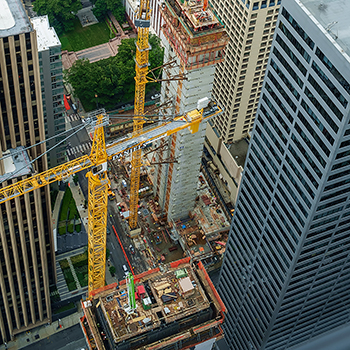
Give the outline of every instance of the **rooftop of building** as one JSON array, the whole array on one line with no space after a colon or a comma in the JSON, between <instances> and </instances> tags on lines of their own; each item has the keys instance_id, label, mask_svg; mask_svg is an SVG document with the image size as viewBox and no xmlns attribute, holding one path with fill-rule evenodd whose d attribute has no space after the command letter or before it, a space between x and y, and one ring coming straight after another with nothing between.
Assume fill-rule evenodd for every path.
<instances>
[{"instance_id":1,"label":"rooftop of building","mask_svg":"<svg viewBox=\"0 0 350 350\"><path fill-rule=\"evenodd\" d=\"M222 23L206 0L198 0L200 1L192 0L170 0L165 2L166 5L172 13L173 17L178 17L178 21L180 22L182 27L187 31L187 34L191 36L196 35L201 35L213 32L218 29L223 31L224 27Z\"/></svg>"},{"instance_id":2,"label":"rooftop of building","mask_svg":"<svg viewBox=\"0 0 350 350\"><path fill-rule=\"evenodd\" d=\"M0 0L0 37L6 37L28 32L32 32L32 27L28 17L22 4L21 0Z\"/></svg>"},{"instance_id":3,"label":"rooftop of building","mask_svg":"<svg viewBox=\"0 0 350 350\"><path fill-rule=\"evenodd\" d=\"M48 17L46 14L45 16L43 16L31 18L31 21L34 28L36 30L38 46L38 51L44 51L49 49L50 47L59 46L61 45L60 41L58 37L54 28L50 26L49 22Z\"/></svg>"},{"instance_id":4,"label":"rooftop of building","mask_svg":"<svg viewBox=\"0 0 350 350\"><path fill-rule=\"evenodd\" d=\"M303 5L323 28L325 29L341 48L343 50L350 56L350 28L349 23L350 5L350 1L345 0L298 0L297 2Z\"/></svg>"},{"instance_id":5,"label":"rooftop of building","mask_svg":"<svg viewBox=\"0 0 350 350\"><path fill-rule=\"evenodd\" d=\"M27 152L23 146L20 146L15 149L10 149L2 153L2 156L5 157L3 161L5 172L3 175L0 175L0 182L4 181L21 176L27 175L32 173L33 169Z\"/></svg>"},{"instance_id":6,"label":"rooftop of building","mask_svg":"<svg viewBox=\"0 0 350 350\"><path fill-rule=\"evenodd\" d=\"M96 321L107 326L108 332L112 335L114 343L120 343L140 336L140 334L151 332L156 329L164 328L185 319L189 322L190 317L195 319L204 310L209 310L213 304L217 312L212 317L218 316L219 311L223 316L224 307L203 265L199 263L197 270L189 263L190 257L170 263L162 267L147 271L133 277L134 283L130 280L120 282L118 289L116 283L94 291L92 300L83 303L84 310L91 310L92 314L96 314ZM128 293L135 290L136 306L135 312L131 310L130 306L133 302ZM93 317L89 318L90 329L94 328L92 324ZM212 319L209 313L205 320ZM193 325L199 322L195 320ZM89 312L84 312L88 316Z\"/></svg>"},{"instance_id":7,"label":"rooftop of building","mask_svg":"<svg viewBox=\"0 0 350 350\"><path fill-rule=\"evenodd\" d=\"M249 143L246 137L243 138L232 143L231 145L227 145L228 148L231 154L235 160L238 166L244 167L249 145Z\"/></svg>"}]
</instances>

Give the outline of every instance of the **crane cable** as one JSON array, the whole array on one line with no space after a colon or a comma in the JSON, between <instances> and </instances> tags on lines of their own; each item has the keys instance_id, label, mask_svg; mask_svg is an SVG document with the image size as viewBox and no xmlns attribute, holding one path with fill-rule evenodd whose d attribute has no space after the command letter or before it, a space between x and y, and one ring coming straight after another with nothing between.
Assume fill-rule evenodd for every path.
<instances>
[{"instance_id":1,"label":"crane cable","mask_svg":"<svg viewBox=\"0 0 350 350\"><path fill-rule=\"evenodd\" d=\"M85 124L73 133L63 139L52 147L29 162L31 164L32 164L43 156L51 151L62 143L69 139L72 136L76 134L80 131L85 128ZM21 168L17 170L10 175L4 179L0 180L0 184L14 177L14 175L26 168L28 168L28 165L26 165ZM53 137L52 137L48 139L40 142L36 144L25 148L24 150L27 150L31 148L39 145L52 139ZM14 154L10 154L0 158L0 160L2 160L9 157L13 155ZM69 130L61 133L55 136L54 137L56 137L67 132L73 130L71 129ZM92 121L88 124L90 124L94 121ZM20 152L15 152L18 153Z\"/></svg>"}]
</instances>

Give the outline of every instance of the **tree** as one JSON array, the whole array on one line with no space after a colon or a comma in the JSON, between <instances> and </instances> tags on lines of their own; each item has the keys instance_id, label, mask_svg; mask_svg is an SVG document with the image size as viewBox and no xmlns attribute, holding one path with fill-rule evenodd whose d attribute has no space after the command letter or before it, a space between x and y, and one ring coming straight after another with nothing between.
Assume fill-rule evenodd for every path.
<instances>
[{"instance_id":1,"label":"tree","mask_svg":"<svg viewBox=\"0 0 350 350\"><path fill-rule=\"evenodd\" d=\"M113 277L116 271L116 268L113 266L112 265L109 269L109 273L110 272Z\"/></svg>"},{"instance_id":2,"label":"tree","mask_svg":"<svg viewBox=\"0 0 350 350\"><path fill-rule=\"evenodd\" d=\"M124 39L118 49L118 54L114 57L91 63L87 60L77 60L69 70L65 72L65 80L74 87L74 94L78 96L87 110L95 108L96 99L95 95L98 95L98 104L108 109L113 109L115 105L122 101L129 101L133 99L135 91L135 64L134 57L136 53L135 39ZM160 66L163 61L163 49L160 45L160 41L155 35L150 35L150 42L152 49L149 56L150 66L151 68ZM147 90L154 88L155 84L147 84ZM155 85L157 89L160 84Z\"/></svg>"},{"instance_id":3,"label":"tree","mask_svg":"<svg viewBox=\"0 0 350 350\"><path fill-rule=\"evenodd\" d=\"M94 14L99 21L102 21L107 14L108 12L107 4L105 0L96 0L95 3L93 10L92 10Z\"/></svg>"},{"instance_id":4,"label":"tree","mask_svg":"<svg viewBox=\"0 0 350 350\"><path fill-rule=\"evenodd\" d=\"M75 185L77 185L79 180L79 178L78 174L74 174L76 175L73 175L73 181Z\"/></svg>"},{"instance_id":5,"label":"tree","mask_svg":"<svg viewBox=\"0 0 350 350\"><path fill-rule=\"evenodd\" d=\"M107 15L108 11L111 11L119 23L123 23L125 19L125 8L124 8L121 0L95 0L94 3L93 13L99 20L103 20L106 15Z\"/></svg>"},{"instance_id":6,"label":"tree","mask_svg":"<svg viewBox=\"0 0 350 350\"><path fill-rule=\"evenodd\" d=\"M66 31L73 29L73 20L76 14L82 7L80 0L36 0L33 7L34 11L38 13L38 15L48 15L49 20L50 24L54 27L58 35L59 35Z\"/></svg>"}]
</instances>

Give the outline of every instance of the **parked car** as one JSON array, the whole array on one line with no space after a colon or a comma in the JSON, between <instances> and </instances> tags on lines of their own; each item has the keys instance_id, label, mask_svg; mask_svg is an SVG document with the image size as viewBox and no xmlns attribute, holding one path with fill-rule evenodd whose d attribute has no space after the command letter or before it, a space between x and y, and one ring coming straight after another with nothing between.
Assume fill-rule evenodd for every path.
<instances>
[{"instance_id":1,"label":"parked car","mask_svg":"<svg viewBox=\"0 0 350 350\"><path fill-rule=\"evenodd\" d=\"M161 97L161 95L162 94L158 93L152 96L151 97L152 100L155 100Z\"/></svg>"}]
</instances>

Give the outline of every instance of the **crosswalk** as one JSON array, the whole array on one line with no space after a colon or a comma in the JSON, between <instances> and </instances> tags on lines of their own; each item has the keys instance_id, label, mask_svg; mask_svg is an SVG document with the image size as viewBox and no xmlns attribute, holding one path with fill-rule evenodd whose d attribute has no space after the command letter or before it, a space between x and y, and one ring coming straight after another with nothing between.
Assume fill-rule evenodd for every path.
<instances>
[{"instance_id":1,"label":"crosswalk","mask_svg":"<svg viewBox=\"0 0 350 350\"><path fill-rule=\"evenodd\" d=\"M70 156L76 154L80 152L81 154L90 152L92 144L91 142L87 142L74 146L67 148L67 152L68 156Z\"/></svg>"},{"instance_id":2,"label":"crosswalk","mask_svg":"<svg viewBox=\"0 0 350 350\"><path fill-rule=\"evenodd\" d=\"M66 119L69 123L70 122L74 121L79 120L81 119L79 115L77 114L73 114L67 115L66 113Z\"/></svg>"}]
</instances>

